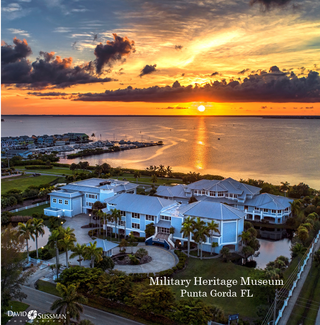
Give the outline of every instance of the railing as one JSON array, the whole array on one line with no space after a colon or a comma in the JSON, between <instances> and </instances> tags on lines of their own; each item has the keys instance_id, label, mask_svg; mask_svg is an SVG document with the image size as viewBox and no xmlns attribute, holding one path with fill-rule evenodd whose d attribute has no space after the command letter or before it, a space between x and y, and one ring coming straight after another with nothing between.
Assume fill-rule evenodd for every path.
<instances>
[{"instance_id":1,"label":"railing","mask_svg":"<svg viewBox=\"0 0 320 325\"><path fill-rule=\"evenodd\" d=\"M43 202L42 202L35 204L20 208L16 209L10 210L10 212L17 212L25 210L36 207L47 204L51 201L45 201Z\"/></svg>"}]
</instances>

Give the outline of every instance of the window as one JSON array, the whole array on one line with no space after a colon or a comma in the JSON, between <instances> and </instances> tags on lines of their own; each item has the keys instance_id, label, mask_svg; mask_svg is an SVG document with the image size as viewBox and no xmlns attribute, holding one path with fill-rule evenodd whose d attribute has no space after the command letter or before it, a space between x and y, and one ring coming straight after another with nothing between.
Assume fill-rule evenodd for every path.
<instances>
[{"instance_id":1,"label":"window","mask_svg":"<svg viewBox=\"0 0 320 325\"><path fill-rule=\"evenodd\" d=\"M69 201L68 203L68 200L66 200L64 201L65 205L68 205Z\"/></svg>"},{"instance_id":2,"label":"window","mask_svg":"<svg viewBox=\"0 0 320 325\"><path fill-rule=\"evenodd\" d=\"M215 196L215 193L212 191L210 191L210 196Z\"/></svg>"},{"instance_id":3,"label":"window","mask_svg":"<svg viewBox=\"0 0 320 325\"><path fill-rule=\"evenodd\" d=\"M120 215L122 216L126 216L126 212L124 211L120 211Z\"/></svg>"},{"instance_id":4,"label":"window","mask_svg":"<svg viewBox=\"0 0 320 325\"><path fill-rule=\"evenodd\" d=\"M270 210L266 209L263 209L263 212L268 212Z\"/></svg>"},{"instance_id":5,"label":"window","mask_svg":"<svg viewBox=\"0 0 320 325\"><path fill-rule=\"evenodd\" d=\"M278 213L281 213L281 210L278 210Z\"/></svg>"},{"instance_id":6,"label":"window","mask_svg":"<svg viewBox=\"0 0 320 325\"><path fill-rule=\"evenodd\" d=\"M135 218L140 219L140 214L138 213L132 213L132 217Z\"/></svg>"},{"instance_id":7,"label":"window","mask_svg":"<svg viewBox=\"0 0 320 325\"><path fill-rule=\"evenodd\" d=\"M136 229L140 229L140 224L134 223L132 223L132 228Z\"/></svg>"},{"instance_id":8,"label":"window","mask_svg":"<svg viewBox=\"0 0 320 325\"><path fill-rule=\"evenodd\" d=\"M260 208L256 207L255 208L256 211L260 211Z\"/></svg>"},{"instance_id":9,"label":"window","mask_svg":"<svg viewBox=\"0 0 320 325\"><path fill-rule=\"evenodd\" d=\"M58 200L54 198L52 201L54 202L52 203L56 203L57 201Z\"/></svg>"},{"instance_id":10,"label":"window","mask_svg":"<svg viewBox=\"0 0 320 325\"><path fill-rule=\"evenodd\" d=\"M91 194L86 194L86 197L89 198L93 199L97 199L97 195Z\"/></svg>"},{"instance_id":11,"label":"window","mask_svg":"<svg viewBox=\"0 0 320 325\"><path fill-rule=\"evenodd\" d=\"M161 216L161 218L160 216L161 220L166 220L171 221L171 217L167 216Z\"/></svg>"},{"instance_id":12,"label":"window","mask_svg":"<svg viewBox=\"0 0 320 325\"><path fill-rule=\"evenodd\" d=\"M119 226L125 226L125 221L120 220L118 223Z\"/></svg>"},{"instance_id":13,"label":"window","mask_svg":"<svg viewBox=\"0 0 320 325\"><path fill-rule=\"evenodd\" d=\"M276 213L277 211L276 210L272 210L272 213Z\"/></svg>"},{"instance_id":14,"label":"window","mask_svg":"<svg viewBox=\"0 0 320 325\"><path fill-rule=\"evenodd\" d=\"M205 193L207 192L203 190L201 193L203 195L207 194Z\"/></svg>"},{"instance_id":15,"label":"window","mask_svg":"<svg viewBox=\"0 0 320 325\"><path fill-rule=\"evenodd\" d=\"M91 208L93 205L93 203L92 202L88 202L88 204Z\"/></svg>"},{"instance_id":16,"label":"window","mask_svg":"<svg viewBox=\"0 0 320 325\"><path fill-rule=\"evenodd\" d=\"M155 218L157 217L150 215L146 215L146 220L153 221L155 221Z\"/></svg>"},{"instance_id":17,"label":"window","mask_svg":"<svg viewBox=\"0 0 320 325\"><path fill-rule=\"evenodd\" d=\"M59 199L58 203L59 201L59 204L62 204L62 199Z\"/></svg>"},{"instance_id":18,"label":"window","mask_svg":"<svg viewBox=\"0 0 320 325\"><path fill-rule=\"evenodd\" d=\"M218 197L223 197L224 195L224 193L222 192L218 192Z\"/></svg>"}]
</instances>

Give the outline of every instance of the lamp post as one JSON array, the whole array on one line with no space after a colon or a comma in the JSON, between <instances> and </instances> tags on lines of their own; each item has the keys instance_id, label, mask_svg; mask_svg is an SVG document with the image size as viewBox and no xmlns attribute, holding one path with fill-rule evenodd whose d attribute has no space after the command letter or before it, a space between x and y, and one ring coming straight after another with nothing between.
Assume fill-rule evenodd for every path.
<instances>
[{"instance_id":1,"label":"lamp post","mask_svg":"<svg viewBox=\"0 0 320 325\"><path fill-rule=\"evenodd\" d=\"M90 225L91 223L91 213L89 213L90 221Z\"/></svg>"}]
</instances>

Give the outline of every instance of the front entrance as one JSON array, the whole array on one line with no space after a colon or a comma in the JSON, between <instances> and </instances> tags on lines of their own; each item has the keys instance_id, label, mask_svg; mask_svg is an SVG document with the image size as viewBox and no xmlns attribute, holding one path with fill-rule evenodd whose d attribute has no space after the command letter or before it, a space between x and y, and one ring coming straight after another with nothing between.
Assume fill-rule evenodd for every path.
<instances>
[{"instance_id":1,"label":"front entrance","mask_svg":"<svg viewBox=\"0 0 320 325\"><path fill-rule=\"evenodd\" d=\"M170 229L162 227L157 227L157 233L166 234L170 234Z\"/></svg>"}]
</instances>

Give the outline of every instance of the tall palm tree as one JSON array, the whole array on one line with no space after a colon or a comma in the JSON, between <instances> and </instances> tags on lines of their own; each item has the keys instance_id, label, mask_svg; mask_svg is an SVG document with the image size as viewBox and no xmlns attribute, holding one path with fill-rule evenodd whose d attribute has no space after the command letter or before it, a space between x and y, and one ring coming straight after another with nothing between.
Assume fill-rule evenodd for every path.
<instances>
[{"instance_id":1,"label":"tall palm tree","mask_svg":"<svg viewBox=\"0 0 320 325\"><path fill-rule=\"evenodd\" d=\"M22 223L18 223L19 229L19 234L23 236L26 241L27 251L27 257L28 263L30 259L29 256L29 249L28 242L30 238L34 240L35 239L33 235L34 231L33 230L32 219L30 219L25 223L27 224Z\"/></svg>"},{"instance_id":2,"label":"tall palm tree","mask_svg":"<svg viewBox=\"0 0 320 325\"><path fill-rule=\"evenodd\" d=\"M298 216L298 215L300 212L302 207L301 206L301 201L299 200L295 200L292 202L290 202L292 214L296 216Z\"/></svg>"},{"instance_id":3,"label":"tall palm tree","mask_svg":"<svg viewBox=\"0 0 320 325\"><path fill-rule=\"evenodd\" d=\"M211 247L211 256L212 254L212 248L215 248L219 246L220 245L216 242L212 242Z\"/></svg>"},{"instance_id":4,"label":"tall palm tree","mask_svg":"<svg viewBox=\"0 0 320 325\"><path fill-rule=\"evenodd\" d=\"M188 239L188 256L189 258L190 250L190 239L192 232L194 228L194 217L192 217L188 216L188 218L187 216L182 224L182 227L180 232L183 233L183 237L187 237Z\"/></svg>"},{"instance_id":5,"label":"tall palm tree","mask_svg":"<svg viewBox=\"0 0 320 325\"><path fill-rule=\"evenodd\" d=\"M211 222L207 223L207 226L210 232L210 236L212 239L213 233L218 233L220 234L219 228L219 224L217 223L213 220ZM215 246L212 245L211 248L216 247L219 245ZM212 253L212 248L211 250L211 255Z\"/></svg>"},{"instance_id":6,"label":"tall palm tree","mask_svg":"<svg viewBox=\"0 0 320 325\"><path fill-rule=\"evenodd\" d=\"M119 220L121 220L121 214L120 210L115 209L111 209L112 214L111 215L112 220L115 222L115 239L117 235L117 225Z\"/></svg>"},{"instance_id":7,"label":"tall palm tree","mask_svg":"<svg viewBox=\"0 0 320 325\"><path fill-rule=\"evenodd\" d=\"M201 232L203 227L205 226L205 222L198 217L194 223L193 232L194 236L194 240L197 242L198 250L198 255L199 257L199 253L200 243L202 239L202 234L199 232Z\"/></svg>"},{"instance_id":8,"label":"tall palm tree","mask_svg":"<svg viewBox=\"0 0 320 325\"><path fill-rule=\"evenodd\" d=\"M57 279L59 274L59 269L58 267L59 263L59 251L60 245L59 241L65 236L65 228L64 230L61 226L53 230L49 239L48 243L49 247L55 248L56 250L56 273Z\"/></svg>"},{"instance_id":9,"label":"tall palm tree","mask_svg":"<svg viewBox=\"0 0 320 325\"><path fill-rule=\"evenodd\" d=\"M45 232L44 229L45 226L43 222L43 219L38 219L34 218L32 219L33 231L34 236L35 234L36 242L36 257L38 260L38 239L39 235L43 236Z\"/></svg>"},{"instance_id":10,"label":"tall palm tree","mask_svg":"<svg viewBox=\"0 0 320 325\"><path fill-rule=\"evenodd\" d=\"M207 237L211 236L210 235L210 231L208 227L204 226L203 227L199 229L196 233L199 238L199 239L201 246L201 254L200 259L202 259L203 248L202 245L203 247L203 242L205 242Z\"/></svg>"},{"instance_id":11,"label":"tall palm tree","mask_svg":"<svg viewBox=\"0 0 320 325\"><path fill-rule=\"evenodd\" d=\"M94 267L94 262L97 261L97 262L101 260L102 258L103 250L101 247L97 247L97 242L95 241L94 243L90 242L88 246L86 246L84 255L85 259L90 260L91 260L91 265L93 269Z\"/></svg>"},{"instance_id":12,"label":"tall palm tree","mask_svg":"<svg viewBox=\"0 0 320 325\"><path fill-rule=\"evenodd\" d=\"M86 303L87 299L82 295L77 292L77 287L73 284L66 286L58 282L57 289L60 294L60 298L53 302L52 307L51 305L51 310L56 310L56 313L61 314L66 314L66 324L69 325L72 317L78 321L80 320L80 315L83 311L83 307L82 304Z\"/></svg>"},{"instance_id":13,"label":"tall palm tree","mask_svg":"<svg viewBox=\"0 0 320 325\"><path fill-rule=\"evenodd\" d=\"M61 239L60 239L59 243L61 248L65 249L66 253L66 265L67 269L69 267L68 252L68 251L73 249L74 245L74 242L77 240L69 235L65 234L63 238Z\"/></svg>"},{"instance_id":14,"label":"tall palm tree","mask_svg":"<svg viewBox=\"0 0 320 325\"><path fill-rule=\"evenodd\" d=\"M78 261L80 266L81 266L81 262L85 253L86 244L82 244L77 243L76 246L73 247L72 250L73 253L70 255L70 259L71 259L77 256L79 257Z\"/></svg>"},{"instance_id":15,"label":"tall palm tree","mask_svg":"<svg viewBox=\"0 0 320 325\"><path fill-rule=\"evenodd\" d=\"M103 214L105 213L101 212L103 211L99 209L97 213L94 215L98 218L99 224L99 235L101 235L101 221L103 218Z\"/></svg>"},{"instance_id":16,"label":"tall palm tree","mask_svg":"<svg viewBox=\"0 0 320 325\"><path fill-rule=\"evenodd\" d=\"M74 239L76 239L74 231L74 229L69 227L65 228L60 227L62 228L62 233L63 231L64 235L69 236Z\"/></svg>"}]
</instances>

